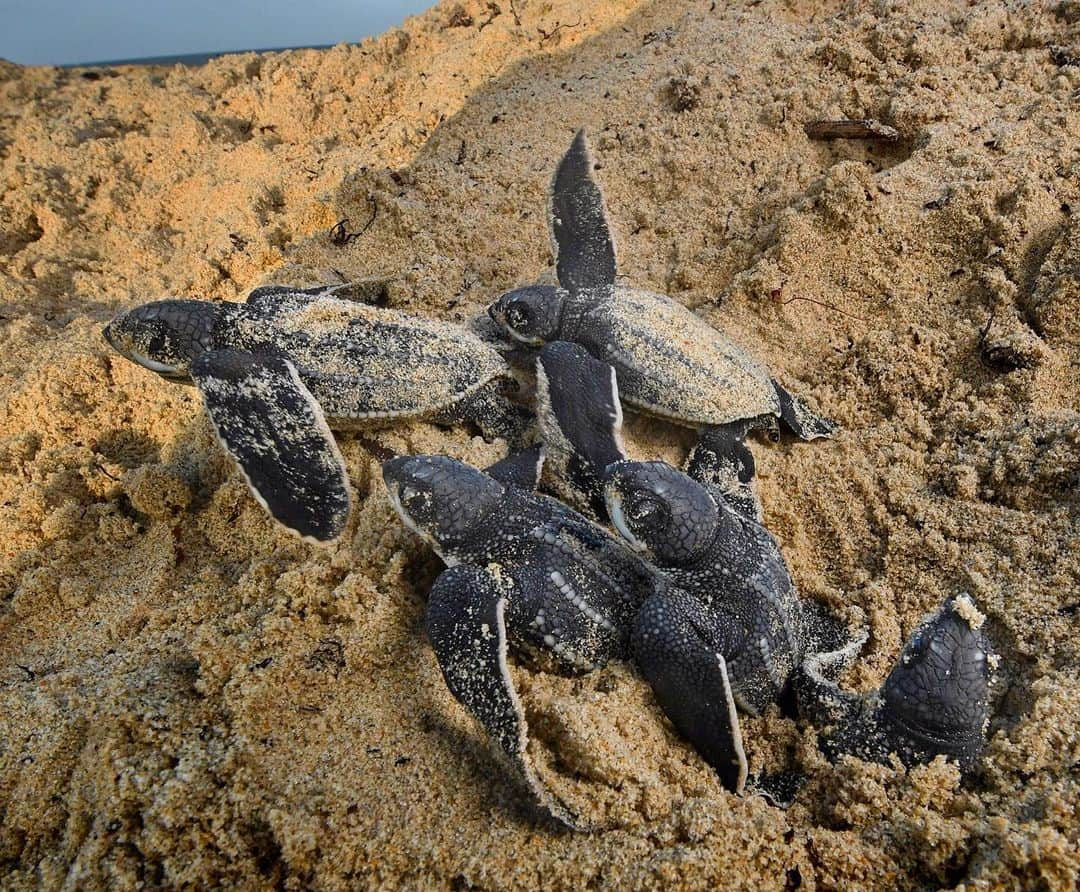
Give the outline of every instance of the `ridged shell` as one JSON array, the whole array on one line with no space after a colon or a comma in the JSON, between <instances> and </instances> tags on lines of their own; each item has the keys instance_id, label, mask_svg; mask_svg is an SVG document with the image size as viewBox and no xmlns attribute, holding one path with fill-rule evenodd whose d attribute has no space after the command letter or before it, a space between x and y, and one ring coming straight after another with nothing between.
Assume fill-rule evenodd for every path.
<instances>
[{"instance_id":1,"label":"ridged shell","mask_svg":"<svg viewBox=\"0 0 1080 892\"><path fill-rule=\"evenodd\" d=\"M432 415L446 409L509 370L501 356L466 329L452 324L328 296L312 300L281 300L269 312L253 310L241 313L234 323L242 343L254 348L263 343L285 351L335 427L362 424L368 420Z\"/></svg>"},{"instance_id":2,"label":"ridged shell","mask_svg":"<svg viewBox=\"0 0 1080 892\"><path fill-rule=\"evenodd\" d=\"M766 414L779 415L780 405L768 371L742 348L681 305L664 296L644 291L618 288L611 299L604 300L586 314L578 340L616 367L621 398L632 406L688 426L716 425Z\"/></svg>"}]
</instances>

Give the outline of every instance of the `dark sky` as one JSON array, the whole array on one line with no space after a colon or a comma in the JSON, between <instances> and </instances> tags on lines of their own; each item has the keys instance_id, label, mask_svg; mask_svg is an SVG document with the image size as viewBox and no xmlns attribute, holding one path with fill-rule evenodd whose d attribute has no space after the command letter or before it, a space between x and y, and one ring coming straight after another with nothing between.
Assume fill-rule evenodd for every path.
<instances>
[{"instance_id":1,"label":"dark sky","mask_svg":"<svg viewBox=\"0 0 1080 892\"><path fill-rule=\"evenodd\" d=\"M242 49L333 44L343 41L353 42L379 32L434 4L434 0L184 0L84 0L0 0L0 57L23 64L61 64Z\"/></svg>"}]
</instances>

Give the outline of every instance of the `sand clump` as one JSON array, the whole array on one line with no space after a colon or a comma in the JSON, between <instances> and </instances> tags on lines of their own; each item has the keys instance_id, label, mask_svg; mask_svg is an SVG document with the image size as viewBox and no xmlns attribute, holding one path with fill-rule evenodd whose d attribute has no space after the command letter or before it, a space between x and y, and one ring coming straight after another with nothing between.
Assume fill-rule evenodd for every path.
<instances>
[{"instance_id":1,"label":"sand clump","mask_svg":"<svg viewBox=\"0 0 1080 892\"><path fill-rule=\"evenodd\" d=\"M127 68L91 72L0 66L0 746L0 867L6 888L118 886L438 887L1073 888L1079 867L1078 840L1080 361L1076 209L1080 202L1080 7L1075 3L637 3L445 3L382 37L329 50L226 57L199 69ZM581 125L590 133L627 283L670 294L742 344L844 429L828 443L755 445L763 504L802 593L842 613L852 604L870 617L871 639L845 683L861 691L880 685L907 634L946 597L970 593L1003 660L986 757L969 779L941 761L914 769L823 760L811 729L772 711L744 723L751 770L790 768L810 775L790 810L730 795L667 723L630 665L567 679L515 665L538 764L563 799L604 828L587 836L562 833L538 816L446 689L422 632L424 597L439 563L393 516L374 461L354 437L340 438L358 504L343 542L327 550L297 542L271 524L215 440L193 389L170 385L108 351L99 329L119 309L167 295L235 300L262 282L368 281L382 304L458 322L550 266L543 198L552 167ZM443 451L482 465L503 452L464 429L414 423L377 435L392 450ZM901 132L895 143L808 140L807 121L870 117ZM682 458L688 435L655 420L628 418L630 453Z\"/></svg>"}]
</instances>

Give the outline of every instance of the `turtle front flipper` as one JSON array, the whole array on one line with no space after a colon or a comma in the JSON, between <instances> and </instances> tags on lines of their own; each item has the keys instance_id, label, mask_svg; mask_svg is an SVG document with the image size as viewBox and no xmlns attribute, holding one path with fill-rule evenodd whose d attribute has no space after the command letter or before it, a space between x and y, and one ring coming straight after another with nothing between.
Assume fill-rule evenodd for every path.
<instances>
[{"instance_id":1,"label":"turtle front flipper","mask_svg":"<svg viewBox=\"0 0 1080 892\"><path fill-rule=\"evenodd\" d=\"M634 656L665 713L677 728L718 772L725 787L740 794L746 783L747 767L738 714L718 629L710 629L701 622L708 612L702 603L681 590L673 589L650 596L635 619L631 640Z\"/></svg>"},{"instance_id":2,"label":"turtle front flipper","mask_svg":"<svg viewBox=\"0 0 1080 892\"><path fill-rule=\"evenodd\" d=\"M191 363L190 374L203 396L204 403L220 440L239 466L254 496L280 524L308 541L329 542L342 533L349 514L350 502L348 482L342 457L320 407L289 360L281 356L226 349L203 353Z\"/></svg>"},{"instance_id":3,"label":"turtle front flipper","mask_svg":"<svg viewBox=\"0 0 1080 892\"><path fill-rule=\"evenodd\" d=\"M581 346L567 342L556 341L545 346L537 359L537 412L542 438L544 442L552 488L574 507L591 510L596 517L606 518L603 490L604 474L609 464L626 458L621 436L622 414L615 371L612 366L593 357Z\"/></svg>"},{"instance_id":4,"label":"turtle front flipper","mask_svg":"<svg viewBox=\"0 0 1080 892\"><path fill-rule=\"evenodd\" d=\"M777 380L773 378L772 382L779 400L781 421L793 433L800 438L807 441L830 436L836 429L836 423L811 411L803 401L783 387Z\"/></svg>"},{"instance_id":5,"label":"turtle front flipper","mask_svg":"<svg viewBox=\"0 0 1080 892\"><path fill-rule=\"evenodd\" d=\"M557 278L562 287L573 295L612 287L615 283L616 271L615 249L600 187L592 176L593 163L585 138L584 130L579 130L569 148L559 163L552 181L549 199L549 218L556 259Z\"/></svg>"},{"instance_id":6,"label":"turtle front flipper","mask_svg":"<svg viewBox=\"0 0 1080 892\"><path fill-rule=\"evenodd\" d=\"M534 491L538 486L545 458L542 444L535 444L525 449L510 454L486 468L485 472L502 484L514 486L529 491Z\"/></svg>"},{"instance_id":7,"label":"turtle front flipper","mask_svg":"<svg viewBox=\"0 0 1080 892\"><path fill-rule=\"evenodd\" d=\"M523 708L514 687L507 663L507 634L505 614L508 599L517 585L510 576L493 568L481 569L460 565L442 572L430 591L426 621L427 631L448 688L454 696L480 723L525 779L536 798L553 816L569 826L576 827L577 823L567 809L540 780L527 751L527 726Z\"/></svg>"},{"instance_id":8,"label":"turtle front flipper","mask_svg":"<svg viewBox=\"0 0 1080 892\"><path fill-rule=\"evenodd\" d=\"M754 426L756 422L737 421L726 424L703 428L699 433L699 440L690 453L684 467L685 473L698 482L712 487L721 493L730 506L752 520L760 522L762 515L761 505L753 486L755 463L753 455L745 441L746 435Z\"/></svg>"}]
</instances>

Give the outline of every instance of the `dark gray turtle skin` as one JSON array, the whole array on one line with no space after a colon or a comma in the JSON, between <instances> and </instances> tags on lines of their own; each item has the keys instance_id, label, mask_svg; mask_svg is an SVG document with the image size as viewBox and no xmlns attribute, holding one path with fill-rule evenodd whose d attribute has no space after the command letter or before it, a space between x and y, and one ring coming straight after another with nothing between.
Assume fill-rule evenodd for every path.
<instances>
[{"instance_id":1,"label":"dark gray turtle skin","mask_svg":"<svg viewBox=\"0 0 1080 892\"><path fill-rule=\"evenodd\" d=\"M726 785L738 792L747 778L737 708L755 714L793 687L805 715L836 730L822 738L830 758L846 751L874 759L895 750L906 760L923 761L939 752L955 755L966 765L965 753L980 739L984 713L957 713L951 720L958 732L938 735L942 739L963 739L965 749L944 750L930 731L924 744L914 730L935 721L944 702L983 703L976 697L965 700L952 694L948 686L971 676L961 671L926 672L945 645L919 646L930 634L915 635L879 697L863 698L841 692L831 679L858 654L867 633L850 634L813 602L800 601L777 541L760 522L756 504L684 475L663 462L628 462L621 442L618 388L610 366L595 359L578 345L554 341L541 349L537 363L537 412L547 460L545 482L561 496L590 507L665 574L671 584L648 598L633 623L632 653L670 718L719 772ZM984 666L982 643L955 633L948 640L965 667ZM594 508L598 491L607 501L603 510ZM922 664L913 655L925 650L928 662Z\"/></svg>"},{"instance_id":2,"label":"dark gray turtle skin","mask_svg":"<svg viewBox=\"0 0 1080 892\"><path fill-rule=\"evenodd\" d=\"M640 606L665 580L616 538L574 510L549 497L531 493L449 457L424 455L398 457L383 464L383 474L392 504L406 526L425 540L448 565L429 595L426 627L448 687L522 773L540 802L570 827L580 824L539 780L527 756L527 725L505 661L509 646L567 672L587 671L629 654L630 629Z\"/></svg>"},{"instance_id":3,"label":"dark gray turtle skin","mask_svg":"<svg viewBox=\"0 0 1080 892\"><path fill-rule=\"evenodd\" d=\"M951 602L911 638L881 690L868 698L842 692L833 679L857 654L866 638L865 632L842 645L826 617L810 612L798 596L777 542L762 525L728 506L709 489L662 462L619 462L608 469L606 489L608 511L616 528L628 542L668 576L672 586L649 597L635 620L632 642L634 656L670 719L719 772L727 785L738 791L746 774L737 715L716 706L720 692L729 687L738 707L754 715L792 686L802 715L827 727L823 750L830 759L846 753L882 762L894 751L909 766L943 753L969 768L981 748L988 715L989 643L973 624L982 620L969 600ZM718 659L722 657L728 678L721 680Z\"/></svg>"},{"instance_id":4,"label":"dark gray turtle skin","mask_svg":"<svg viewBox=\"0 0 1080 892\"><path fill-rule=\"evenodd\" d=\"M503 294L489 308L489 314L511 337L527 346L558 340L576 342L615 368L623 400L633 408L701 431L701 441L691 458L692 474L701 480L710 477L724 486L736 479L745 484L753 477L753 457L743 441L748 430L760 426L775 432L778 421L801 439L810 440L830 435L835 425L819 416L777 382L748 352L669 297L616 285L615 249L601 192L592 175L593 163L581 130L556 169L549 195L549 215L559 285L532 285Z\"/></svg>"},{"instance_id":5,"label":"dark gray turtle skin","mask_svg":"<svg viewBox=\"0 0 1080 892\"><path fill-rule=\"evenodd\" d=\"M241 468L257 499L286 527L309 541L329 542L342 533L349 514L349 491L343 462L330 431L374 427L420 418L450 422L470 418L489 435L514 437L520 430L523 414L504 399L500 391L512 381L510 368L497 352L461 327L334 297L335 285L309 289L270 286L253 291L245 303L215 303L193 300L165 300L146 304L118 316L104 330L105 339L122 355L172 381L196 384L222 443Z\"/></svg>"},{"instance_id":6,"label":"dark gray turtle skin","mask_svg":"<svg viewBox=\"0 0 1080 892\"><path fill-rule=\"evenodd\" d=\"M824 753L832 760L848 753L864 760L888 763L894 753L906 767L928 762L940 754L956 761L964 772L974 767L982 751L990 715L990 695L997 658L983 628L984 618L967 595L949 599L939 610L924 620L906 643L892 671L878 690L863 696L844 691L831 679L828 654L806 660L794 680L801 712L822 729L819 736Z\"/></svg>"},{"instance_id":7,"label":"dark gray turtle skin","mask_svg":"<svg viewBox=\"0 0 1080 892\"><path fill-rule=\"evenodd\" d=\"M603 493L603 475L607 466L626 457L621 435L623 417L614 368L596 359L579 345L558 341L545 345L536 359L536 411L544 454L544 485L562 500L586 514L601 520L607 519Z\"/></svg>"}]
</instances>

